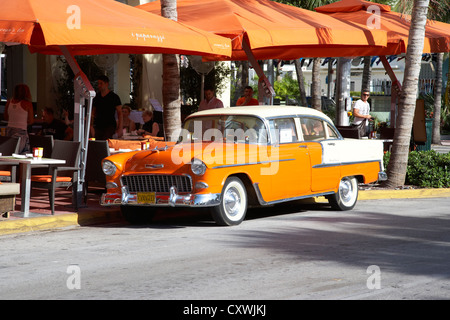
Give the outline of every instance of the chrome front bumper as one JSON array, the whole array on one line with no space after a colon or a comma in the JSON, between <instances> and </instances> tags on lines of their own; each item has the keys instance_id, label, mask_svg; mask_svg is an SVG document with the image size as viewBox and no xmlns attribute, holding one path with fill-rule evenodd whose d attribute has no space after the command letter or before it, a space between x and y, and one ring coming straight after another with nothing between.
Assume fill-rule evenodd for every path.
<instances>
[{"instance_id":1,"label":"chrome front bumper","mask_svg":"<svg viewBox=\"0 0 450 320\"><path fill-rule=\"evenodd\" d=\"M147 206L169 206L205 207L216 206L220 204L221 194L194 194L178 195L176 187L170 187L170 194L155 194L155 204L142 204L137 201L137 193L129 193L127 187L122 187L122 193L108 193L102 194L100 204L104 206L130 205Z\"/></svg>"}]
</instances>

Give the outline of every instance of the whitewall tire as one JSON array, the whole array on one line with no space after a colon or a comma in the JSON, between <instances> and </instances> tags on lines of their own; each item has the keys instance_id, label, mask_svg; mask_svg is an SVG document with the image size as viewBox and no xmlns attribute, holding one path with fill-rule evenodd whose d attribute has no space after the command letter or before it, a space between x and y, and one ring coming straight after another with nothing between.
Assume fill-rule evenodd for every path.
<instances>
[{"instance_id":1,"label":"whitewall tire","mask_svg":"<svg viewBox=\"0 0 450 320\"><path fill-rule=\"evenodd\" d=\"M248 203L247 193L244 185L240 179L236 177L232 177L227 179L224 185L221 196L221 202L218 206L212 207L212 217L218 225L227 226L238 225L245 219Z\"/></svg>"},{"instance_id":2,"label":"whitewall tire","mask_svg":"<svg viewBox=\"0 0 450 320\"><path fill-rule=\"evenodd\" d=\"M332 195L327 196L329 202L333 209L342 211L351 210L356 204L358 196L358 180L354 177L344 177L340 182L338 192Z\"/></svg>"}]
</instances>

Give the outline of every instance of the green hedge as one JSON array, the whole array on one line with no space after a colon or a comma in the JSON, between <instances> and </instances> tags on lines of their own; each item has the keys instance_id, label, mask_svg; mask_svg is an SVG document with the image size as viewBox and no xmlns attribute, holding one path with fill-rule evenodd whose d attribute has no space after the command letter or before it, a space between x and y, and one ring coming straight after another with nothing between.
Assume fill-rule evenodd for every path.
<instances>
[{"instance_id":1,"label":"green hedge","mask_svg":"<svg viewBox=\"0 0 450 320\"><path fill-rule=\"evenodd\" d=\"M409 154L407 171L405 185L412 185L427 188L446 188L450 187L450 153L444 154L440 154L433 150L428 151L413 151ZM390 153L386 153L384 159L385 169L387 166L389 161Z\"/></svg>"}]
</instances>

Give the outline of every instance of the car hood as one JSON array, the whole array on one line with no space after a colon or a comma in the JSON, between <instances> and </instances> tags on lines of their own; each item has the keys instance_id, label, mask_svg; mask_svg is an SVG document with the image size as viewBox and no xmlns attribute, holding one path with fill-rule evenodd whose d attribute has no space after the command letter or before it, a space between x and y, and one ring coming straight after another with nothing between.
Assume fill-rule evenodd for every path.
<instances>
[{"instance_id":1,"label":"car hood","mask_svg":"<svg viewBox=\"0 0 450 320\"><path fill-rule=\"evenodd\" d=\"M181 167L188 164L176 160L176 156L174 159L174 155L179 147L175 146L167 146L167 147L137 152L128 159L125 165L124 173L140 173L144 172L146 173L160 171L168 172L173 173Z\"/></svg>"},{"instance_id":2,"label":"car hood","mask_svg":"<svg viewBox=\"0 0 450 320\"><path fill-rule=\"evenodd\" d=\"M238 164L258 161L262 154L260 146L253 145L216 142L210 142L206 143L182 143L164 148L138 152L133 155L126 163L124 173L146 172L171 173L175 174L179 171L185 172L185 166L190 166L191 160L195 157L203 161L207 166L211 168L227 164Z\"/></svg>"}]
</instances>

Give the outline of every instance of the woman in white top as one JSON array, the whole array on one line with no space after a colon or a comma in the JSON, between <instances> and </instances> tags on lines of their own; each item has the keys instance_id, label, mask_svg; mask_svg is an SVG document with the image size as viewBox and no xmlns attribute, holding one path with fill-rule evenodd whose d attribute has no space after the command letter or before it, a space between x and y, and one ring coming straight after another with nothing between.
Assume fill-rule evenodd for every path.
<instances>
[{"instance_id":1,"label":"woman in white top","mask_svg":"<svg viewBox=\"0 0 450 320\"><path fill-rule=\"evenodd\" d=\"M19 84L15 86L12 99L8 100L5 107L4 118L8 123L6 130L6 135L12 137L21 137L19 152L22 153L26 153L30 152L29 139L27 130L27 126L32 124L34 120L34 113L31 98L30 88L24 84Z\"/></svg>"}]
</instances>

